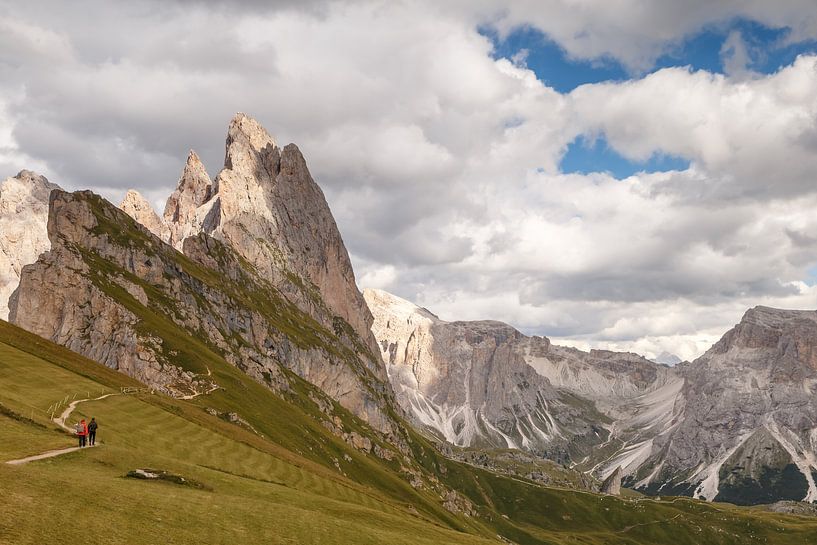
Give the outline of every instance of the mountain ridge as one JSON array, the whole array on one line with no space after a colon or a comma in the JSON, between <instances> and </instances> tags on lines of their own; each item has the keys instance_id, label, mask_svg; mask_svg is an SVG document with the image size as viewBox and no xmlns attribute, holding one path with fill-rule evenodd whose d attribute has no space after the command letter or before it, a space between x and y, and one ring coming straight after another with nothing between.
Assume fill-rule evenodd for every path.
<instances>
[{"instance_id":1,"label":"mountain ridge","mask_svg":"<svg viewBox=\"0 0 817 545\"><path fill-rule=\"evenodd\" d=\"M225 167L202 197L211 212L199 231L152 225L152 230L91 192L51 192L47 226L51 249L23 268L20 283L10 301L10 321L122 371L173 395L196 395L211 388L204 369L192 361L179 365L186 348L178 342L169 347L164 329L197 336L246 372L272 389L287 388L282 369L289 369L314 384L397 443L402 442L389 399L393 396L368 328L359 336L358 331L372 318L355 284L347 252L321 191L313 181L296 146L280 149L258 123L240 113L231 121L227 137ZM183 196L197 187L187 182L191 172L202 174L195 154L189 156L178 189L167 202L171 212L181 202L198 203ZM157 217L146 201L130 192L122 208L143 221ZM176 247L169 245L171 235L184 231ZM221 276L231 279L227 284L214 279ZM190 215L170 214L178 219ZM296 218L310 218L309 224Z\"/></svg>"}]
</instances>

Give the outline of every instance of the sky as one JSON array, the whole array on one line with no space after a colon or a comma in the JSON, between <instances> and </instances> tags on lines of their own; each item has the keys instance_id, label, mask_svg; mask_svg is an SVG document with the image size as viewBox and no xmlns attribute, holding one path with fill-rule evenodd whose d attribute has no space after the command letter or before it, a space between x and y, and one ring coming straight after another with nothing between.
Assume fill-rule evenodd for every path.
<instances>
[{"instance_id":1,"label":"sky","mask_svg":"<svg viewBox=\"0 0 817 545\"><path fill-rule=\"evenodd\" d=\"M0 178L31 168L67 189L91 188L116 203L130 187L140 191L160 210L177 181L189 149L196 149L213 177L222 166L227 123L238 110L257 118L281 144L296 142L326 195L352 257L359 286L383 288L426 307L446 320L495 319L563 344L633 351L652 357L665 351L689 360L703 353L752 306L817 309L817 6L813 1L709 0L523 0L232 2L214 0L48 1L22 3L0 0Z\"/></svg>"}]
</instances>

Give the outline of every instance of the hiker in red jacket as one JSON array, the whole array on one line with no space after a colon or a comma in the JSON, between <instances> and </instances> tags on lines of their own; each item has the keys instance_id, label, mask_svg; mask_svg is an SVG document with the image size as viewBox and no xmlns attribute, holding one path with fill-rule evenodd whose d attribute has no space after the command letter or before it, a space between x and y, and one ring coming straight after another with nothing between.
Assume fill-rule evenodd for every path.
<instances>
[{"instance_id":1,"label":"hiker in red jacket","mask_svg":"<svg viewBox=\"0 0 817 545\"><path fill-rule=\"evenodd\" d=\"M86 440L88 433L88 428L85 420L83 418L75 427L76 432L79 440L79 447L83 447L86 446Z\"/></svg>"}]
</instances>

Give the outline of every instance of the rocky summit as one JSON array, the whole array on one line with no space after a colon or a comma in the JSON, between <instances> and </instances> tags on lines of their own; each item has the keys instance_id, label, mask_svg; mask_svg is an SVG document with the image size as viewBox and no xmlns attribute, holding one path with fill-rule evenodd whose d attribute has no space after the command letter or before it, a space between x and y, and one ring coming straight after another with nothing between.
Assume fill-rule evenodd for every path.
<instances>
[{"instance_id":1,"label":"rocky summit","mask_svg":"<svg viewBox=\"0 0 817 545\"><path fill-rule=\"evenodd\" d=\"M606 481L621 480L628 486L653 494L685 494L704 499L754 504L785 500L815 501L817 466L817 402L813 392L817 381L815 351L817 344L817 312L779 310L761 307L748 311L741 322L698 360L669 367L632 354L595 350L588 352L553 345L544 337L528 337L500 322L444 322L425 309L380 290L363 291L375 317L374 331L399 402L419 426L457 446L486 445L522 449L563 460Z\"/></svg>"}]
</instances>

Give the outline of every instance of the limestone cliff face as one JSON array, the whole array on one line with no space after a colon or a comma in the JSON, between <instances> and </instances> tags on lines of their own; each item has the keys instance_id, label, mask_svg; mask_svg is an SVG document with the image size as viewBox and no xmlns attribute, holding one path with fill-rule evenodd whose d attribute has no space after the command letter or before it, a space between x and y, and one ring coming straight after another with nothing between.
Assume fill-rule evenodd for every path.
<instances>
[{"instance_id":1,"label":"limestone cliff face","mask_svg":"<svg viewBox=\"0 0 817 545\"><path fill-rule=\"evenodd\" d=\"M705 354L693 362L679 366L686 383L681 394L687 399L683 417L674 429L654 441L653 454L643 465L637 476L643 478L642 487L656 489L661 486L707 499L719 499L742 503L760 503L782 499L817 501L817 396L817 369L814 364L817 345L817 312L784 310L756 307L745 314L742 320Z\"/></svg>"},{"instance_id":2,"label":"limestone cliff face","mask_svg":"<svg viewBox=\"0 0 817 545\"><path fill-rule=\"evenodd\" d=\"M592 446L605 440L608 433L604 426L605 417L592 409L592 404L580 400L568 392L558 390L525 361L532 341L511 327L500 322L444 322L428 311L381 290L365 290L364 295L375 317L374 331L398 400L415 421L459 446L487 446L524 449L560 461L586 456ZM547 348L547 339L539 339L540 348Z\"/></svg>"},{"instance_id":3,"label":"limestone cliff face","mask_svg":"<svg viewBox=\"0 0 817 545\"><path fill-rule=\"evenodd\" d=\"M649 493L694 495L699 498L749 504L788 500L817 501L817 365L817 311L784 311L762 307L749 310L741 322L700 358L674 367L656 364L634 354L595 350L588 352L553 345L543 337L527 337L499 322L443 322L428 311L383 291L364 291L375 318L374 330L399 401L415 420L458 445L500 444L554 457L560 445L569 445L566 451L578 467L612 483L619 481ZM573 422L583 419L592 427L595 423L604 442L591 450L572 447L593 444L579 427L564 423L564 406L587 407ZM594 421L588 408L594 408L601 414Z\"/></svg>"},{"instance_id":4,"label":"limestone cliff face","mask_svg":"<svg viewBox=\"0 0 817 545\"><path fill-rule=\"evenodd\" d=\"M271 285L284 299L335 335L339 344L357 354L356 360L365 368L360 373L380 382L379 390L390 390L371 329L372 316L356 284L349 256L322 191L312 178L301 153L293 143L281 149L258 122L243 114L237 114L230 123L226 140L224 167L212 181L198 156L191 150L175 190L168 199L162 218L158 218L148 203L135 191L130 191L120 207L160 239L189 256L201 261L208 256L195 242L202 234L219 241L248 263L263 281ZM324 377L311 366L297 366L303 376L310 376L313 383L328 384L330 374ZM340 396L351 388L348 378L340 381L336 376L334 384L326 387Z\"/></svg>"},{"instance_id":5,"label":"limestone cliff face","mask_svg":"<svg viewBox=\"0 0 817 545\"><path fill-rule=\"evenodd\" d=\"M48 228L52 249L24 269L19 288L12 299L10 321L130 375L174 396L193 395L214 387L203 363L209 357L222 357L250 376L276 390L284 391L289 387L284 368L298 374L383 433L391 434L397 427L389 415L391 389L372 374L361 358L369 356L353 343L344 327L326 328L285 298L263 275L226 244L204 233L184 240L184 256L120 210L90 192L52 192Z\"/></svg>"},{"instance_id":6,"label":"limestone cliff face","mask_svg":"<svg viewBox=\"0 0 817 545\"><path fill-rule=\"evenodd\" d=\"M191 150L189 154L182 174L177 184L177 188L168 199L163 216L163 220L168 230L167 242L181 251L184 239L202 232L205 222L206 212L200 209L212 197L212 182L197 154Z\"/></svg>"},{"instance_id":7,"label":"limestone cliff face","mask_svg":"<svg viewBox=\"0 0 817 545\"><path fill-rule=\"evenodd\" d=\"M23 169L17 176L6 179L0 186L0 319L7 319L9 312L8 301L13 291L18 287L22 267L34 262L40 254L50 248L47 233L48 198L52 190L58 188L44 177Z\"/></svg>"},{"instance_id":8,"label":"limestone cliff face","mask_svg":"<svg viewBox=\"0 0 817 545\"><path fill-rule=\"evenodd\" d=\"M224 169L212 181L197 155L192 151L161 219L137 192L129 192L121 206L130 219L90 193L61 194L52 201L48 233L53 250L25 270L14 300L11 318L15 323L176 395L190 395L208 386L200 371L184 365L165 348L161 328L148 331L147 324L162 315L194 337L202 337L224 357L250 375L277 388L286 388L283 366L311 382L380 431L389 432L396 426L389 415L392 393L370 329L372 317L356 286L349 257L322 192L311 177L300 151L292 144L281 149L257 121L238 113L228 128ZM213 285L184 268L193 262L228 280Z\"/></svg>"},{"instance_id":9,"label":"limestone cliff face","mask_svg":"<svg viewBox=\"0 0 817 545\"><path fill-rule=\"evenodd\" d=\"M302 290L306 296L295 296L296 303L313 315L327 314L341 317L374 353L375 345L370 329L372 317L357 287L348 254L322 191L312 178L301 153L294 143L280 149L264 128L254 120L239 113L230 123L226 144L225 166L214 181L212 201L204 204L214 221L204 227L205 232L228 243L276 285L292 288L292 274L302 278L307 284ZM369 370L385 379L380 362L373 362ZM322 312L318 307L327 306L328 313Z\"/></svg>"},{"instance_id":10,"label":"limestone cliff face","mask_svg":"<svg viewBox=\"0 0 817 545\"><path fill-rule=\"evenodd\" d=\"M139 316L120 303L101 286L122 289L141 304L149 303L145 290L134 279L150 283L162 281L162 270L150 260L144 246L120 247L108 234L98 235L94 233L100 226L100 217L93 212L101 199L91 194L69 194L55 189L52 194L47 230L51 248L35 262L23 268L19 286L11 298L9 321L113 368L120 370L160 390L173 394L194 389L197 381L195 376L160 356L161 339L139 332ZM97 266L107 258L129 263L128 270L123 269L109 276ZM132 222L136 235L143 239L150 239L147 229ZM121 222L126 231L128 224L122 212L111 216L108 220Z\"/></svg>"}]
</instances>

